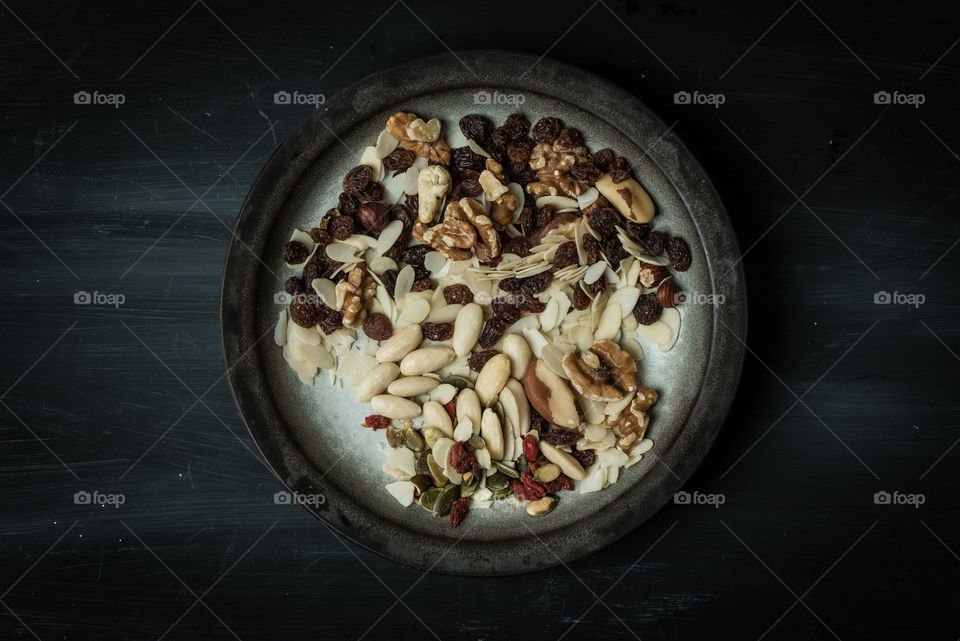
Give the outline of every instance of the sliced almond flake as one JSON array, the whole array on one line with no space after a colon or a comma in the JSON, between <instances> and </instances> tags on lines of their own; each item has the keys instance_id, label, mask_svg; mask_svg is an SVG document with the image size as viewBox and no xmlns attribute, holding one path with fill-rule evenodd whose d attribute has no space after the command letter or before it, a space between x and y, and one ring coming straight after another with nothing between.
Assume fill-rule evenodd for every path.
<instances>
[{"instance_id":1,"label":"sliced almond flake","mask_svg":"<svg viewBox=\"0 0 960 641\"><path fill-rule=\"evenodd\" d=\"M468 139L468 145L473 152L478 154L486 158L490 158L490 154L486 152L483 148L472 139Z\"/></svg>"},{"instance_id":2,"label":"sliced almond flake","mask_svg":"<svg viewBox=\"0 0 960 641\"><path fill-rule=\"evenodd\" d=\"M634 447L631 451L631 456L636 455L641 455L651 450L654 444L654 441L648 438L644 438L638 443Z\"/></svg>"},{"instance_id":3,"label":"sliced almond flake","mask_svg":"<svg viewBox=\"0 0 960 641\"><path fill-rule=\"evenodd\" d=\"M382 255L388 251L393 246L400 236L403 230L403 223L397 219L387 224L381 232L379 237L372 246L376 248L377 252Z\"/></svg>"},{"instance_id":4,"label":"sliced almond flake","mask_svg":"<svg viewBox=\"0 0 960 641\"><path fill-rule=\"evenodd\" d=\"M639 324L636 319L633 315L631 310L631 312L625 316L622 322L621 327L624 332L634 332Z\"/></svg>"},{"instance_id":5,"label":"sliced almond flake","mask_svg":"<svg viewBox=\"0 0 960 641\"><path fill-rule=\"evenodd\" d=\"M639 273L642 267L642 264L640 260L635 260L631 265L628 272L626 281L628 286L635 287L637 284L639 276Z\"/></svg>"},{"instance_id":6,"label":"sliced almond flake","mask_svg":"<svg viewBox=\"0 0 960 641\"><path fill-rule=\"evenodd\" d=\"M561 244L569 241L570 239L566 236L562 234L556 233L551 233L544 236L541 240L540 246L548 246L555 244Z\"/></svg>"},{"instance_id":7,"label":"sliced almond flake","mask_svg":"<svg viewBox=\"0 0 960 641\"><path fill-rule=\"evenodd\" d=\"M393 137L387 129L383 129L378 136L375 147L377 157L381 160L394 151L399 143L397 139Z\"/></svg>"},{"instance_id":8,"label":"sliced almond flake","mask_svg":"<svg viewBox=\"0 0 960 641\"><path fill-rule=\"evenodd\" d=\"M472 435L472 423L469 419L465 419L458 422L454 430L454 441L463 442L469 440Z\"/></svg>"},{"instance_id":9,"label":"sliced almond flake","mask_svg":"<svg viewBox=\"0 0 960 641\"><path fill-rule=\"evenodd\" d=\"M583 326L579 326L573 330L572 336L576 343L578 348L582 351L587 350L593 343L593 333L589 327Z\"/></svg>"},{"instance_id":10,"label":"sliced almond flake","mask_svg":"<svg viewBox=\"0 0 960 641\"><path fill-rule=\"evenodd\" d=\"M594 401L579 394L577 394L578 403L584 413L584 417L587 423L597 424L603 421L606 417L604 411L606 404ZM610 434L610 429L606 431ZM607 436L604 433L603 437Z\"/></svg>"},{"instance_id":11,"label":"sliced almond flake","mask_svg":"<svg viewBox=\"0 0 960 641\"><path fill-rule=\"evenodd\" d=\"M294 229L290 237L290 241L297 241L303 243L308 249L312 251L316 244L315 242L309 234L299 229Z\"/></svg>"},{"instance_id":12,"label":"sliced almond flake","mask_svg":"<svg viewBox=\"0 0 960 641\"><path fill-rule=\"evenodd\" d=\"M278 320L274 330L274 340L277 345L282 347L287 344L287 333L288 313L287 308L282 308L279 313Z\"/></svg>"},{"instance_id":13,"label":"sliced almond flake","mask_svg":"<svg viewBox=\"0 0 960 641\"><path fill-rule=\"evenodd\" d=\"M608 266L604 271L604 274L608 283L615 284L617 283L619 279L615 271Z\"/></svg>"},{"instance_id":14,"label":"sliced almond flake","mask_svg":"<svg viewBox=\"0 0 960 641\"><path fill-rule=\"evenodd\" d=\"M523 235L521 231L517 229L515 225L511 223L506 226L504 230L506 234L509 238L515 238L519 237Z\"/></svg>"},{"instance_id":15,"label":"sliced almond flake","mask_svg":"<svg viewBox=\"0 0 960 641\"><path fill-rule=\"evenodd\" d=\"M590 469L590 472L584 480L580 481L578 488L579 494L586 494L598 491L603 488L606 478L606 470L602 466L594 464Z\"/></svg>"},{"instance_id":16,"label":"sliced almond flake","mask_svg":"<svg viewBox=\"0 0 960 641\"><path fill-rule=\"evenodd\" d=\"M596 330L594 336L597 341L614 339L619 330L622 318L620 305L616 302L608 301L602 314Z\"/></svg>"},{"instance_id":17,"label":"sliced almond flake","mask_svg":"<svg viewBox=\"0 0 960 641\"><path fill-rule=\"evenodd\" d=\"M385 314L392 316L392 311L395 306L386 289L382 283L378 285L375 296L383 309Z\"/></svg>"},{"instance_id":18,"label":"sliced almond flake","mask_svg":"<svg viewBox=\"0 0 960 641\"><path fill-rule=\"evenodd\" d=\"M644 353L642 347L636 339L632 337L627 337L623 342L621 346L634 360L644 360Z\"/></svg>"},{"instance_id":19,"label":"sliced almond flake","mask_svg":"<svg viewBox=\"0 0 960 641\"><path fill-rule=\"evenodd\" d=\"M636 455L631 451L629 460L625 466L624 464L624 469L629 468L638 462L643 458L642 454Z\"/></svg>"},{"instance_id":20,"label":"sliced almond flake","mask_svg":"<svg viewBox=\"0 0 960 641\"><path fill-rule=\"evenodd\" d=\"M540 325L543 331L550 331L556 326L559 321L560 315L560 309L559 302L555 299L551 299L544 310L539 316Z\"/></svg>"},{"instance_id":21,"label":"sliced almond flake","mask_svg":"<svg viewBox=\"0 0 960 641\"><path fill-rule=\"evenodd\" d=\"M385 272L391 270L397 270L399 265L391 258L385 256L381 256L367 263L371 272L376 276L380 276Z\"/></svg>"},{"instance_id":22,"label":"sliced almond flake","mask_svg":"<svg viewBox=\"0 0 960 641\"><path fill-rule=\"evenodd\" d=\"M403 297L411 291L415 276L415 271L413 267L407 264L399 273L395 284L394 299L399 301Z\"/></svg>"},{"instance_id":23,"label":"sliced almond flake","mask_svg":"<svg viewBox=\"0 0 960 641\"><path fill-rule=\"evenodd\" d=\"M608 467L607 472L607 479L608 485L616 483L619 478L620 472L620 467Z\"/></svg>"},{"instance_id":24,"label":"sliced almond flake","mask_svg":"<svg viewBox=\"0 0 960 641\"><path fill-rule=\"evenodd\" d=\"M427 253L424 257L424 265L430 272L434 273L438 272L443 268L447 261L447 258L442 253L435 251Z\"/></svg>"},{"instance_id":25,"label":"sliced almond flake","mask_svg":"<svg viewBox=\"0 0 960 641\"><path fill-rule=\"evenodd\" d=\"M458 126L450 130L446 136L445 141L450 148L453 149L461 147L468 146L469 141L459 128Z\"/></svg>"},{"instance_id":26,"label":"sliced almond flake","mask_svg":"<svg viewBox=\"0 0 960 641\"><path fill-rule=\"evenodd\" d=\"M548 205L555 210L567 208L568 209L579 209L579 204L577 200L561 196L551 195L546 195L537 198L535 202L537 211L546 205Z\"/></svg>"},{"instance_id":27,"label":"sliced almond flake","mask_svg":"<svg viewBox=\"0 0 960 641\"><path fill-rule=\"evenodd\" d=\"M336 242L326 245L325 252L330 259L343 263L353 263L358 262L358 248L354 245L341 242Z\"/></svg>"},{"instance_id":28,"label":"sliced almond flake","mask_svg":"<svg viewBox=\"0 0 960 641\"><path fill-rule=\"evenodd\" d=\"M624 287L615 291L609 298L608 303L616 303L620 306L621 312L621 319L630 314L636 305L641 293L640 289L636 287Z\"/></svg>"},{"instance_id":29,"label":"sliced almond flake","mask_svg":"<svg viewBox=\"0 0 960 641\"><path fill-rule=\"evenodd\" d=\"M388 205L398 203L404 197L407 184L405 172L395 176L391 173L382 180L384 190L384 194L382 201Z\"/></svg>"},{"instance_id":30,"label":"sliced almond flake","mask_svg":"<svg viewBox=\"0 0 960 641\"><path fill-rule=\"evenodd\" d=\"M510 268L509 267L510 264L520 260L521 257L515 254L511 253L502 253L502 260L500 269Z\"/></svg>"},{"instance_id":31,"label":"sliced almond flake","mask_svg":"<svg viewBox=\"0 0 960 641\"><path fill-rule=\"evenodd\" d=\"M569 379L562 366L562 360L565 354L553 344L547 344L542 349L540 357L557 375L564 379Z\"/></svg>"},{"instance_id":32,"label":"sliced almond flake","mask_svg":"<svg viewBox=\"0 0 960 641\"><path fill-rule=\"evenodd\" d=\"M321 337L319 333L312 329L304 328L294 323L287 323L288 330L287 343L302 342L312 345L319 345L321 341Z\"/></svg>"},{"instance_id":33,"label":"sliced almond flake","mask_svg":"<svg viewBox=\"0 0 960 641\"><path fill-rule=\"evenodd\" d=\"M427 316L430 310L430 305L428 301L422 299L418 299L409 304L398 317L397 324L403 326L421 323Z\"/></svg>"},{"instance_id":34,"label":"sliced almond flake","mask_svg":"<svg viewBox=\"0 0 960 641\"><path fill-rule=\"evenodd\" d=\"M415 164L409 168L402 174L403 182L403 192L409 195L417 194L418 190L419 167L418 169Z\"/></svg>"},{"instance_id":35,"label":"sliced almond flake","mask_svg":"<svg viewBox=\"0 0 960 641\"><path fill-rule=\"evenodd\" d=\"M336 309L336 299L335 284L330 280L326 278L316 278L311 282L311 286L320 298L323 303L332 309Z\"/></svg>"},{"instance_id":36,"label":"sliced almond flake","mask_svg":"<svg viewBox=\"0 0 960 641\"><path fill-rule=\"evenodd\" d=\"M524 278L536 275L550 270L552 267L552 263L544 263L539 265L535 265L516 272L516 276L519 278Z\"/></svg>"},{"instance_id":37,"label":"sliced almond flake","mask_svg":"<svg viewBox=\"0 0 960 641\"><path fill-rule=\"evenodd\" d=\"M415 486L412 482L405 480L401 480L386 485L385 488L403 507L408 507L413 503Z\"/></svg>"},{"instance_id":38,"label":"sliced almond flake","mask_svg":"<svg viewBox=\"0 0 960 641\"><path fill-rule=\"evenodd\" d=\"M537 358L541 357L543 349L548 343L547 339L538 329L530 327L532 328L524 328L522 331L523 336L526 338L532 352Z\"/></svg>"},{"instance_id":39,"label":"sliced almond flake","mask_svg":"<svg viewBox=\"0 0 960 641\"><path fill-rule=\"evenodd\" d=\"M604 425L596 424L588 424L584 430L584 435L588 440L597 441L603 439L608 429Z\"/></svg>"},{"instance_id":40,"label":"sliced almond flake","mask_svg":"<svg viewBox=\"0 0 960 641\"><path fill-rule=\"evenodd\" d=\"M377 240L368 235L356 233L352 235L348 238L342 241L338 241L344 244L353 246L362 251L366 251L368 248L376 245Z\"/></svg>"},{"instance_id":41,"label":"sliced almond flake","mask_svg":"<svg viewBox=\"0 0 960 641\"><path fill-rule=\"evenodd\" d=\"M584 226L586 225L586 218L583 218L579 224L575 226L574 230L575 236L574 240L575 240L578 256L578 260L580 264L586 264L587 258L583 243Z\"/></svg>"},{"instance_id":42,"label":"sliced almond flake","mask_svg":"<svg viewBox=\"0 0 960 641\"><path fill-rule=\"evenodd\" d=\"M474 454L477 458L478 463L482 469L487 470L491 469L492 463L489 452L486 448L478 450L475 450Z\"/></svg>"},{"instance_id":43,"label":"sliced almond flake","mask_svg":"<svg viewBox=\"0 0 960 641\"><path fill-rule=\"evenodd\" d=\"M598 240L602 240L600 234L591 226L586 222L587 220L585 217L583 220L583 226L585 233L588 233Z\"/></svg>"},{"instance_id":44,"label":"sliced almond flake","mask_svg":"<svg viewBox=\"0 0 960 641\"><path fill-rule=\"evenodd\" d=\"M373 171L372 180L379 181L383 175L383 165L380 157L377 152L377 148L373 146L366 146L360 158L359 164L369 166Z\"/></svg>"},{"instance_id":45,"label":"sliced almond flake","mask_svg":"<svg viewBox=\"0 0 960 641\"><path fill-rule=\"evenodd\" d=\"M550 248L545 251L543 255L543 260L548 263L553 263L556 254L561 244L557 244Z\"/></svg>"},{"instance_id":46,"label":"sliced almond flake","mask_svg":"<svg viewBox=\"0 0 960 641\"><path fill-rule=\"evenodd\" d=\"M599 198L599 191L594 187L592 187L576 198L580 209L583 209L593 204Z\"/></svg>"},{"instance_id":47,"label":"sliced almond flake","mask_svg":"<svg viewBox=\"0 0 960 641\"><path fill-rule=\"evenodd\" d=\"M587 285L591 285L600 279L604 275L607 265L605 262L600 261L590 266L584 277L584 281Z\"/></svg>"},{"instance_id":48,"label":"sliced almond flake","mask_svg":"<svg viewBox=\"0 0 960 641\"><path fill-rule=\"evenodd\" d=\"M658 322L663 322L671 329L671 335L669 339L659 344L660 350L663 352L669 352L675 344L679 336L681 321L681 316L679 312L676 308L665 308Z\"/></svg>"}]
</instances>

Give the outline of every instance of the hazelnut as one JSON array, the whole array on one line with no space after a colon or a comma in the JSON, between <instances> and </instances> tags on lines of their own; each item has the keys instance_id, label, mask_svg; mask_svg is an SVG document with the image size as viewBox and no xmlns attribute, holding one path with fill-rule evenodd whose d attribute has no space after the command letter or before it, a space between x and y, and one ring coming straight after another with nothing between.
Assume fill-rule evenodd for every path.
<instances>
[{"instance_id":1,"label":"hazelnut","mask_svg":"<svg viewBox=\"0 0 960 641\"><path fill-rule=\"evenodd\" d=\"M671 308L676 307L679 303L683 301L683 294L681 289L671 280L663 281L656 291L656 297L659 304L664 308Z\"/></svg>"},{"instance_id":2,"label":"hazelnut","mask_svg":"<svg viewBox=\"0 0 960 641\"><path fill-rule=\"evenodd\" d=\"M371 201L362 204L358 210L357 217L361 223L368 231L376 233L381 231L385 228L389 221L386 206L380 202Z\"/></svg>"},{"instance_id":3,"label":"hazelnut","mask_svg":"<svg viewBox=\"0 0 960 641\"><path fill-rule=\"evenodd\" d=\"M666 267L644 262L640 262L641 265L638 278L638 282L646 288L650 289L655 288L669 276L669 272Z\"/></svg>"}]
</instances>

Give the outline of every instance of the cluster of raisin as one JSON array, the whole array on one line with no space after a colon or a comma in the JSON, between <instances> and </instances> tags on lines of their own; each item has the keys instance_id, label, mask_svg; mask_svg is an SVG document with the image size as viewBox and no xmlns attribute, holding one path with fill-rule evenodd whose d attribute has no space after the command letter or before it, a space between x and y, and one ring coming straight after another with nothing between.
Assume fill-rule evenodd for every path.
<instances>
[{"instance_id":1,"label":"cluster of raisin","mask_svg":"<svg viewBox=\"0 0 960 641\"><path fill-rule=\"evenodd\" d=\"M362 201L371 201L382 200L384 193L384 188L382 184L373 180L373 169L367 165L360 165L348 171L342 182L342 187L344 192L354 196Z\"/></svg>"}]
</instances>

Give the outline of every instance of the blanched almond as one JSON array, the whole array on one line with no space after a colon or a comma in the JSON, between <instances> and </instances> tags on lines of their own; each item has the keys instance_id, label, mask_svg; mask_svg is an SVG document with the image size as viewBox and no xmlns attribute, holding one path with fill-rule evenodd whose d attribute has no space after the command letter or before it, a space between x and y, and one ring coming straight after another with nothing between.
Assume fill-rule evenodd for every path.
<instances>
[{"instance_id":1,"label":"blanched almond","mask_svg":"<svg viewBox=\"0 0 960 641\"><path fill-rule=\"evenodd\" d=\"M390 394L402 397L411 397L427 393L436 387L440 382L431 377L417 376L398 378L390 383L387 389ZM399 367L397 367L397 372L399 375Z\"/></svg>"},{"instance_id":2,"label":"blanched almond","mask_svg":"<svg viewBox=\"0 0 960 641\"><path fill-rule=\"evenodd\" d=\"M486 405L490 400L496 398L510 377L511 365L509 358L504 354L497 354L486 362L478 375L474 388L482 405Z\"/></svg>"},{"instance_id":3,"label":"blanched almond","mask_svg":"<svg viewBox=\"0 0 960 641\"><path fill-rule=\"evenodd\" d=\"M443 406L438 401L429 401L423 405L423 417L425 425L435 427L444 432L448 437L453 438L454 430L453 424L449 414Z\"/></svg>"},{"instance_id":4,"label":"blanched almond","mask_svg":"<svg viewBox=\"0 0 960 641\"><path fill-rule=\"evenodd\" d=\"M529 364L532 354L531 350L525 338L519 334L509 334L503 340L503 353L507 355L511 363L511 376L516 379L522 378Z\"/></svg>"},{"instance_id":5,"label":"blanched almond","mask_svg":"<svg viewBox=\"0 0 960 641\"><path fill-rule=\"evenodd\" d=\"M357 401L361 403L369 402L375 396L383 393L399 374L399 367L394 363L383 363L374 367L357 387Z\"/></svg>"},{"instance_id":6,"label":"blanched almond","mask_svg":"<svg viewBox=\"0 0 960 641\"><path fill-rule=\"evenodd\" d=\"M401 373L405 376L418 376L433 372L453 362L457 356L451 348L436 346L414 350L403 357L400 364Z\"/></svg>"},{"instance_id":7,"label":"blanched almond","mask_svg":"<svg viewBox=\"0 0 960 641\"><path fill-rule=\"evenodd\" d=\"M531 423L531 418L530 405L525 393L523 386L516 378L510 378L504 388L511 391L515 397L519 412L520 421L519 425L520 429L520 435L523 436L529 432Z\"/></svg>"},{"instance_id":8,"label":"blanched almond","mask_svg":"<svg viewBox=\"0 0 960 641\"><path fill-rule=\"evenodd\" d=\"M502 460L504 452L504 439L503 430L499 419L497 415L491 408L487 408L483 413L481 423L481 435L490 454L492 460Z\"/></svg>"},{"instance_id":9,"label":"blanched almond","mask_svg":"<svg viewBox=\"0 0 960 641\"><path fill-rule=\"evenodd\" d=\"M397 419L402 420L415 418L421 414L421 406L415 402L408 399L390 395L378 395L371 398L371 404L374 412L391 419Z\"/></svg>"},{"instance_id":10,"label":"blanched almond","mask_svg":"<svg viewBox=\"0 0 960 641\"><path fill-rule=\"evenodd\" d=\"M452 344L457 356L464 356L469 354L478 341L483 325L483 309L478 303L468 303L458 312L455 323Z\"/></svg>"},{"instance_id":11,"label":"blanched almond","mask_svg":"<svg viewBox=\"0 0 960 641\"><path fill-rule=\"evenodd\" d=\"M397 332L392 336L381 344L376 353L376 360L381 363L399 361L416 348L420 343L422 339L422 328L418 325L411 325Z\"/></svg>"},{"instance_id":12,"label":"blanched almond","mask_svg":"<svg viewBox=\"0 0 960 641\"><path fill-rule=\"evenodd\" d=\"M579 462L569 453L559 449L545 441L540 441L539 447L546 459L560 467L564 474L575 480L583 480L586 476L586 472Z\"/></svg>"},{"instance_id":13,"label":"blanched almond","mask_svg":"<svg viewBox=\"0 0 960 641\"><path fill-rule=\"evenodd\" d=\"M465 388L459 392L457 397L456 410L456 414L458 422L466 419L472 422L475 433L479 433L481 423L482 407L479 398L474 390L469 388Z\"/></svg>"}]
</instances>

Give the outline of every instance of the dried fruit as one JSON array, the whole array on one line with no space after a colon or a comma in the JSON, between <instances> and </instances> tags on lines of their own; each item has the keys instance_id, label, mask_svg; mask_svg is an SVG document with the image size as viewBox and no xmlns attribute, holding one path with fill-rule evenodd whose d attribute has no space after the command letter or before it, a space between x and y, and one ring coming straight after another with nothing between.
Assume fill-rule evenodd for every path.
<instances>
[{"instance_id":1,"label":"dried fruit","mask_svg":"<svg viewBox=\"0 0 960 641\"><path fill-rule=\"evenodd\" d=\"M622 243L616 234L611 236L605 236L601 242L601 246L608 261L616 268L620 262L629 255L624 249Z\"/></svg>"},{"instance_id":2,"label":"dried fruit","mask_svg":"<svg viewBox=\"0 0 960 641\"><path fill-rule=\"evenodd\" d=\"M523 291L529 294L536 294L546 290L549 286L553 279L553 274L549 271L538 274L522 279L521 287Z\"/></svg>"},{"instance_id":3,"label":"dried fruit","mask_svg":"<svg viewBox=\"0 0 960 641\"><path fill-rule=\"evenodd\" d=\"M647 223L635 223L628 220L621 221L625 224L625 231L628 237L638 243L639 243L650 233L650 225Z\"/></svg>"},{"instance_id":4,"label":"dried fruit","mask_svg":"<svg viewBox=\"0 0 960 641\"><path fill-rule=\"evenodd\" d=\"M692 262L692 258L689 246L683 238L675 237L670 239L667 248L667 252L673 269L682 272L688 270Z\"/></svg>"},{"instance_id":5,"label":"dried fruit","mask_svg":"<svg viewBox=\"0 0 960 641\"><path fill-rule=\"evenodd\" d=\"M410 290L414 292L419 292L431 290L435 290L438 284L432 279L428 277L414 281Z\"/></svg>"},{"instance_id":6,"label":"dried fruit","mask_svg":"<svg viewBox=\"0 0 960 641\"><path fill-rule=\"evenodd\" d=\"M573 240L560 245L555 253L553 263L555 269L559 270L571 265L578 265L578 254L576 244Z\"/></svg>"},{"instance_id":7,"label":"dried fruit","mask_svg":"<svg viewBox=\"0 0 960 641\"><path fill-rule=\"evenodd\" d=\"M485 168L485 158L475 152L468 146L453 149L451 153L453 166L457 169L462 170L470 170L478 172L482 172Z\"/></svg>"},{"instance_id":8,"label":"dried fruit","mask_svg":"<svg viewBox=\"0 0 960 641\"><path fill-rule=\"evenodd\" d=\"M557 140L563 128L563 124L561 120L555 117L550 116L539 119L534 126L532 132L532 136L535 141L539 143L550 144Z\"/></svg>"},{"instance_id":9,"label":"dried fruit","mask_svg":"<svg viewBox=\"0 0 960 641\"><path fill-rule=\"evenodd\" d=\"M469 511L469 499L465 497L462 497L453 502L450 509L450 522L453 527L457 527L463 520Z\"/></svg>"},{"instance_id":10,"label":"dried fruit","mask_svg":"<svg viewBox=\"0 0 960 641\"><path fill-rule=\"evenodd\" d=\"M514 294L514 302L522 312L535 313L540 313L544 311L547 304L542 302L533 295L522 291Z\"/></svg>"},{"instance_id":11,"label":"dried fruit","mask_svg":"<svg viewBox=\"0 0 960 641\"><path fill-rule=\"evenodd\" d=\"M347 216L342 215L334 218L330 221L328 229L335 239L340 240L345 240L351 237L354 232L354 220Z\"/></svg>"},{"instance_id":12,"label":"dried fruit","mask_svg":"<svg viewBox=\"0 0 960 641\"><path fill-rule=\"evenodd\" d=\"M593 229L603 238L611 236L616 236L617 232L616 227L620 222L621 218L616 210L608 208L603 208L592 211L588 218L589 225Z\"/></svg>"},{"instance_id":13,"label":"dried fruit","mask_svg":"<svg viewBox=\"0 0 960 641\"><path fill-rule=\"evenodd\" d=\"M676 307L679 303L683 301L683 294L679 287L671 280L667 280L660 285L656 291L656 297L661 306L665 308L671 308Z\"/></svg>"},{"instance_id":14,"label":"dried fruit","mask_svg":"<svg viewBox=\"0 0 960 641\"><path fill-rule=\"evenodd\" d=\"M523 453L528 462L534 462L539 455L539 447L536 440L532 434L527 434L524 438L522 442Z\"/></svg>"},{"instance_id":15,"label":"dried fruit","mask_svg":"<svg viewBox=\"0 0 960 641\"><path fill-rule=\"evenodd\" d=\"M445 341L449 340L453 337L454 327L454 323L441 323L423 322L421 325L424 338L434 341Z\"/></svg>"},{"instance_id":16,"label":"dried fruit","mask_svg":"<svg viewBox=\"0 0 960 641\"><path fill-rule=\"evenodd\" d=\"M527 162L536 143L531 139L524 136L511 141L507 146L507 155L510 160L518 163Z\"/></svg>"},{"instance_id":17,"label":"dried fruit","mask_svg":"<svg viewBox=\"0 0 960 641\"><path fill-rule=\"evenodd\" d=\"M594 265L600 258L600 247L598 242L592 235L585 233L583 237L583 244L586 260L586 265Z\"/></svg>"},{"instance_id":18,"label":"dried fruit","mask_svg":"<svg viewBox=\"0 0 960 641\"><path fill-rule=\"evenodd\" d=\"M461 118L459 122L459 126L464 136L475 141L482 147L486 148L489 144L492 138L494 126L491 120L484 115L471 114Z\"/></svg>"},{"instance_id":19,"label":"dried fruit","mask_svg":"<svg viewBox=\"0 0 960 641\"><path fill-rule=\"evenodd\" d=\"M365 425L375 430L384 429L388 428L390 425L390 419L384 416L375 414L365 417L364 422Z\"/></svg>"},{"instance_id":20,"label":"dried fruit","mask_svg":"<svg viewBox=\"0 0 960 641\"><path fill-rule=\"evenodd\" d=\"M478 340L478 344L484 349L488 349L497 343L507 329L507 324L501 319L494 317L487 321L481 334Z\"/></svg>"},{"instance_id":21,"label":"dried fruit","mask_svg":"<svg viewBox=\"0 0 960 641\"><path fill-rule=\"evenodd\" d=\"M583 146L583 141L582 134L576 128L564 128L560 133L557 139L557 144L569 148Z\"/></svg>"},{"instance_id":22,"label":"dried fruit","mask_svg":"<svg viewBox=\"0 0 960 641\"><path fill-rule=\"evenodd\" d=\"M289 241L283 246L282 257L285 262L291 265L296 265L305 261L310 254L310 251L305 244L299 241Z\"/></svg>"},{"instance_id":23,"label":"dried fruit","mask_svg":"<svg viewBox=\"0 0 960 641\"><path fill-rule=\"evenodd\" d=\"M369 182L356 193L357 197L365 201L375 201L380 200L384 197L385 189L381 183L377 182Z\"/></svg>"},{"instance_id":24,"label":"dried fruit","mask_svg":"<svg viewBox=\"0 0 960 641\"><path fill-rule=\"evenodd\" d=\"M525 116L519 113L513 113L506 118L503 127L511 141L526 135L530 132L530 122Z\"/></svg>"},{"instance_id":25,"label":"dried fruit","mask_svg":"<svg viewBox=\"0 0 960 641\"><path fill-rule=\"evenodd\" d=\"M665 251L670 241L670 237L666 232L654 231L648 234L644 244L649 252L655 255L660 255Z\"/></svg>"},{"instance_id":26,"label":"dried fruit","mask_svg":"<svg viewBox=\"0 0 960 641\"><path fill-rule=\"evenodd\" d=\"M503 298L497 297L492 302L492 308L495 316L503 320L507 325L511 325L521 319L521 311L516 305Z\"/></svg>"},{"instance_id":27,"label":"dried fruit","mask_svg":"<svg viewBox=\"0 0 960 641\"><path fill-rule=\"evenodd\" d=\"M609 171L611 178L615 184L618 184L630 178L631 178L629 165L625 159L621 157L617 157L610 166Z\"/></svg>"},{"instance_id":28,"label":"dried fruit","mask_svg":"<svg viewBox=\"0 0 960 641\"><path fill-rule=\"evenodd\" d=\"M342 316L340 312L325 305L321 305L318 311L318 323L325 335L330 335L335 331L343 327Z\"/></svg>"},{"instance_id":29,"label":"dried fruit","mask_svg":"<svg viewBox=\"0 0 960 641\"><path fill-rule=\"evenodd\" d=\"M592 162L604 173L608 172L615 159L615 154L611 149L605 148L594 153L592 157Z\"/></svg>"},{"instance_id":30,"label":"dried fruit","mask_svg":"<svg viewBox=\"0 0 960 641\"><path fill-rule=\"evenodd\" d=\"M570 172L572 176L580 180L589 184L593 184L602 176L603 172L594 164L588 161L588 162L577 163L571 168Z\"/></svg>"},{"instance_id":31,"label":"dried fruit","mask_svg":"<svg viewBox=\"0 0 960 641\"><path fill-rule=\"evenodd\" d=\"M386 270L381 276L381 280L387 292L393 297L395 292L395 287L398 275L398 271L394 270Z\"/></svg>"},{"instance_id":32,"label":"dried fruit","mask_svg":"<svg viewBox=\"0 0 960 641\"><path fill-rule=\"evenodd\" d=\"M572 304L575 309L580 310L586 309L591 303L591 299L590 297L579 284L578 284L573 287L573 295Z\"/></svg>"},{"instance_id":33,"label":"dried fruit","mask_svg":"<svg viewBox=\"0 0 960 641\"><path fill-rule=\"evenodd\" d=\"M502 253L512 253L522 258L529 255L531 246L529 241L526 237L518 236L507 241L502 247Z\"/></svg>"},{"instance_id":34,"label":"dried fruit","mask_svg":"<svg viewBox=\"0 0 960 641\"><path fill-rule=\"evenodd\" d=\"M474 298L473 293L467 285L463 284L456 284L445 287L443 291L444 298L447 304L460 304L465 305L473 302Z\"/></svg>"},{"instance_id":35,"label":"dried fruit","mask_svg":"<svg viewBox=\"0 0 960 641\"><path fill-rule=\"evenodd\" d=\"M548 205L545 205L536 211L535 228L539 230L539 229L544 227L550 223L554 216L553 208Z\"/></svg>"},{"instance_id":36,"label":"dried fruit","mask_svg":"<svg viewBox=\"0 0 960 641\"><path fill-rule=\"evenodd\" d=\"M365 165L360 165L348 171L342 182L343 191L351 194L358 195L361 190L372 180L373 172L372 167Z\"/></svg>"},{"instance_id":37,"label":"dried fruit","mask_svg":"<svg viewBox=\"0 0 960 641\"><path fill-rule=\"evenodd\" d=\"M501 290L509 292L513 292L520 291L522 284L522 280L515 277L508 277L510 278L503 279L499 281L498 285Z\"/></svg>"},{"instance_id":38,"label":"dried fruit","mask_svg":"<svg viewBox=\"0 0 960 641\"><path fill-rule=\"evenodd\" d=\"M571 449L571 454L584 469L588 468L596 462L596 453L592 450L578 450L574 445Z\"/></svg>"},{"instance_id":39,"label":"dried fruit","mask_svg":"<svg viewBox=\"0 0 960 641\"><path fill-rule=\"evenodd\" d=\"M578 432L564 429L546 423L547 427L543 427L539 428L540 440L558 446L570 445L574 443L578 440L579 436ZM541 416L541 421L545 421ZM533 428L533 421L531 425Z\"/></svg>"},{"instance_id":40,"label":"dried fruit","mask_svg":"<svg viewBox=\"0 0 960 641\"><path fill-rule=\"evenodd\" d=\"M305 328L313 328L317 323L317 308L308 297L301 294L292 297L289 307L289 315L291 320L296 324Z\"/></svg>"},{"instance_id":41,"label":"dried fruit","mask_svg":"<svg viewBox=\"0 0 960 641\"><path fill-rule=\"evenodd\" d=\"M379 341L385 340L389 338L393 335L393 329L391 321L384 313L372 313L367 315L363 322L362 328L364 333L371 339Z\"/></svg>"},{"instance_id":42,"label":"dried fruit","mask_svg":"<svg viewBox=\"0 0 960 641\"><path fill-rule=\"evenodd\" d=\"M385 171L398 172L404 171L410 167L416 159L416 155L413 151L399 147L382 159Z\"/></svg>"},{"instance_id":43,"label":"dried fruit","mask_svg":"<svg viewBox=\"0 0 960 641\"><path fill-rule=\"evenodd\" d=\"M658 301L655 293L648 293L640 296L636 305L633 310L633 314L639 324L650 325L659 319L662 313L662 306Z\"/></svg>"},{"instance_id":44,"label":"dried fruit","mask_svg":"<svg viewBox=\"0 0 960 641\"><path fill-rule=\"evenodd\" d=\"M304 283L300 278L294 277L290 277L285 281L284 290L287 294L294 295L299 293L305 290Z\"/></svg>"},{"instance_id":45,"label":"dried fruit","mask_svg":"<svg viewBox=\"0 0 960 641\"><path fill-rule=\"evenodd\" d=\"M312 239L321 248L334 241L333 238L325 228L315 227L310 230L309 234Z\"/></svg>"}]
</instances>

